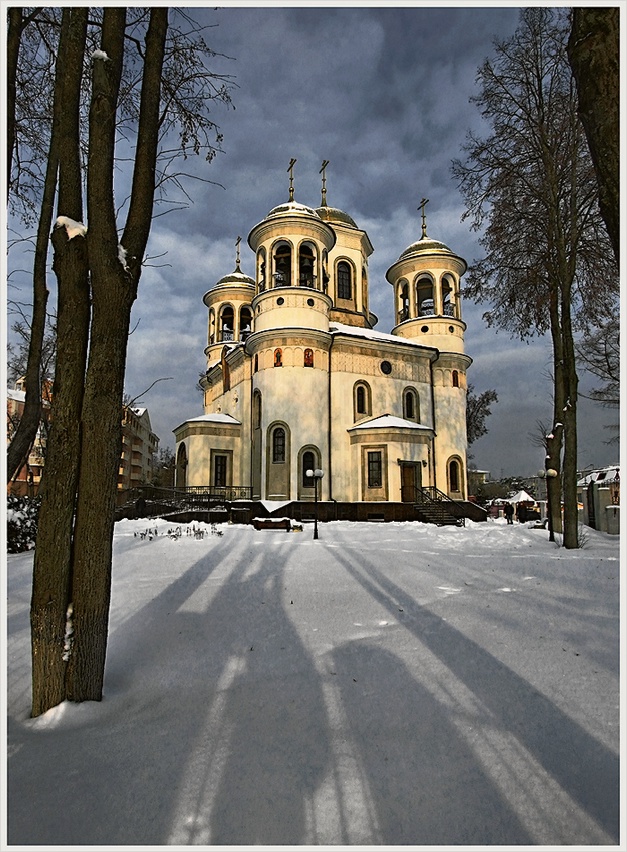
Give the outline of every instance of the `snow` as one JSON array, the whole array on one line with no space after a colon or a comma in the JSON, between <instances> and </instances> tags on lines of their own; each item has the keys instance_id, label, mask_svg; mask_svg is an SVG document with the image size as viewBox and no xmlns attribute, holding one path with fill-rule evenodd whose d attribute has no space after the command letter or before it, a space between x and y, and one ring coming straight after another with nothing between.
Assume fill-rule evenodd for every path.
<instances>
[{"instance_id":1,"label":"snow","mask_svg":"<svg viewBox=\"0 0 627 852\"><path fill-rule=\"evenodd\" d=\"M63 216L58 216L53 227L56 229L62 227L66 228L68 239L71 239L77 236L86 236L87 232L87 227L81 222L79 222L69 217Z\"/></svg>"},{"instance_id":2,"label":"snow","mask_svg":"<svg viewBox=\"0 0 627 852\"><path fill-rule=\"evenodd\" d=\"M187 423L218 423L232 425L241 425L241 421L229 414L217 412L219 413L213 413L201 415L196 417L187 419L173 430L175 432Z\"/></svg>"},{"instance_id":3,"label":"snow","mask_svg":"<svg viewBox=\"0 0 627 852\"><path fill-rule=\"evenodd\" d=\"M524 489L517 492L517 493L512 496L508 498L509 502L516 503L525 502L536 503L535 498L530 495Z\"/></svg>"},{"instance_id":4,"label":"snow","mask_svg":"<svg viewBox=\"0 0 627 852\"><path fill-rule=\"evenodd\" d=\"M396 344L400 344L429 349L434 348L423 343L395 335L355 326L348 325L337 322L330 322L329 331L333 334L341 334L356 337L364 338L375 341L386 342Z\"/></svg>"},{"instance_id":5,"label":"snow","mask_svg":"<svg viewBox=\"0 0 627 852\"><path fill-rule=\"evenodd\" d=\"M97 49L92 52L91 57L92 60L97 60L110 61L109 57L105 51Z\"/></svg>"},{"instance_id":6,"label":"snow","mask_svg":"<svg viewBox=\"0 0 627 852\"><path fill-rule=\"evenodd\" d=\"M429 432L433 430L429 427L389 414L385 414L369 420L363 421L347 430L352 431L376 428L407 428Z\"/></svg>"},{"instance_id":7,"label":"snow","mask_svg":"<svg viewBox=\"0 0 627 852\"><path fill-rule=\"evenodd\" d=\"M29 614L32 553L7 556L8 842L15 845L176 847L216 845L360 845L618 845L619 665L619 539L586 528L587 546L571 552L548 542L547 531L499 520L443 528L417 523L323 523L315 541L311 523L300 531L258 530L242 525L182 525L180 538L168 537L173 525L162 519L116 523L110 629L103 701L61 705L31 720Z\"/></svg>"},{"instance_id":8,"label":"snow","mask_svg":"<svg viewBox=\"0 0 627 852\"><path fill-rule=\"evenodd\" d=\"M118 244L118 259L125 271L128 271L127 258L128 251L120 244Z\"/></svg>"}]
</instances>

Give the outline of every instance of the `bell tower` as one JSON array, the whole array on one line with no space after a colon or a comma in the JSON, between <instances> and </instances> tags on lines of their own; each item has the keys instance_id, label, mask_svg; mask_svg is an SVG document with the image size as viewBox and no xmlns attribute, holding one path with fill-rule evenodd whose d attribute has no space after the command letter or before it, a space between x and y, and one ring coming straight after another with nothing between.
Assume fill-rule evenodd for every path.
<instances>
[{"instance_id":1,"label":"bell tower","mask_svg":"<svg viewBox=\"0 0 627 852\"><path fill-rule=\"evenodd\" d=\"M425 209L428 199L423 198L420 205L422 224L421 237L402 252L398 260L387 270L386 277L394 289L396 324L392 330L392 334L417 341L444 351L463 353L465 325L461 312L460 281L467 268L466 262L443 243L428 236Z\"/></svg>"}]
</instances>

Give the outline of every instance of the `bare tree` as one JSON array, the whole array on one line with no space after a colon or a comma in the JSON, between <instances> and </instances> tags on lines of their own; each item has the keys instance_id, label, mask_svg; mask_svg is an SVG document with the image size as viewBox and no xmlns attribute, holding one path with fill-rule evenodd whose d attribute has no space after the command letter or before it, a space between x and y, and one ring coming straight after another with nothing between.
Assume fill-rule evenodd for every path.
<instances>
[{"instance_id":1,"label":"bare tree","mask_svg":"<svg viewBox=\"0 0 627 852\"><path fill-rule=\"evenodd\" d=\"M52 234L54 269L58 284L58 340L52 420L44 478L35 557L31 617L33 660L33 716L62 701L101 700L104 675L111 585L112 542L118 465L120 454L125 365L132 303L136 299L155 203L169 177L179 186L182 177L169 168L176 158L172 148L162 162L159 151L177 126L183 128L177 145L182 154L204 152L211 161L222 138L206 111L212 97L228 102L227 86L208 71L199 56L210 54L197 31L169 26L169 10L165 7L143 10L107 7L91 22L86 9L64 8L57 66L63 93L63 109L52 138L58 146L58 214ZM113 200L117 141L134 119L136 139L130 195L121 208ZM91 54L88 133L83 133L84 59L91 27L98 35L98 50ZM86 187L86 217L83 208L82 185ZM122 210L127 212L123 227L117 222Z\"/></svg>"},{"instance_id":2,"label":"bare tree","mask_svg":"<svg viewBox=\"0 0 627 852\"><path fill-rule=\"evenodd\" d=\"M468 297L492 303L484 317L489 325L500 326L523 338L549 332L553 347L553 418L550 467L563 475L551 479L551 506L561 505L560 478L564 488L564 547L578 547L577 482L577 408L578 386L574 341L577 325L595 324L612 314L617 270L599 210L596 177L578 114L575 86L565 52L570 25L567 9L524 8L514 37L495 44L495 58L478 69L479 93L474 99L493 131L485 139L470 133L466 147L467 161L455 161L452 167L466 201L466 214L475 229L485 228L479 241L486 255L471 266L465 292ZM555 508L554 529L560 529L561 517Z\"/></svg>"},{"instance_id":3,"label":"bare tree","mask_svg":"<svg viewBox=\"0 0 627 852\"><path fill-rule=\"evenodd\" d=\"M587 370L600 380L601 384L591 391L589 397L604 407L618 410L620 406L620 321L618 317L613 317L600 328L591 330L585 333L577 345L578 357ZM619 440L619 422L605 427L617 433L606 442L610 444L617 444Z\"/></svg>"},{"instance_id":4,"label":"bare tree","mask_svg":"<svg viewBox=\"0 0 627 852\"><path fill-rule=\"evenodd\" d=\"M488 432L485 421L491 414L491 404L498 402L498 395L494 389L487 390L478 395L474 393L475 388L473 384L469 384L467 390L466 420L467 432L467 441L469 445Z\"/></svg>"}]
</instances>

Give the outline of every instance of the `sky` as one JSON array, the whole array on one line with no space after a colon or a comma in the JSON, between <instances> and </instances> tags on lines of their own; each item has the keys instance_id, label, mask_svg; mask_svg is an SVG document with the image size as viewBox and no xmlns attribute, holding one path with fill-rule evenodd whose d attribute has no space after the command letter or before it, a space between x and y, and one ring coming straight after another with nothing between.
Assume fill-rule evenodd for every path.
<instances>
[{"instance_id":1,"label":"sky","mask_svg":"<svg viewBox=\"0 0 627 852\"><path fill-rule=\"evenodd\" d=\"M619 538L587 528L585 548L568 551L549 542L546 530L497 519L455 528L416 523L324 523L314 541L311 524L294 533L221 523L215 535L208 524L181 525L179 538L171 520L118 521L115 528L111 606L103 701L60 704L34 720L30 716L30 599L33 553L7 556L7 672L6 825L11 848L182 849L192 847L371 849L376 847L505 849L625 847L625 826L619 843L619 748L624 709L619 706Z\"/></svg>"},{"instance_id":2,"label":"sky","mask_svg":"<svg viewBox=\"0 0 627 852\"><path fill-rule=\"evenodd\" d=\"M461 156L467 131L482 129L479 111L468 99L475 93L476 70L492 53L493 41L513 35L520 11L516 6L433 4L428 8L415 3L379 6L319 3L315 7L255 6L227 2L220 7L186 6L196 20L207 25L206 40L217 53L212 66L216 73L232 75L234 109L213 103L212 116L223 134L222 151L209 166L190 157L185 170L209 180L188 182L189 207L155 219L148 248L148 260L133 309L129 342L126 392L132 399L162 378L137 404L147 407L161 446L174 447L173 429L186 419L203 413L197 378L204 369L208 313L201 297L223 276L234 270L236 238L242 236L241 270L252 276L255 258L245 242L249 232L275 206L288 200L288 164L294 158L295 201L315 207L321 203L320 165L327 159L327 203L346 211L368 234L375 250L369 262L371 309L380 317L375 330L389 333L393 326L393 292L384 275L406 247L420 237L419 201L427 197L427 232L470 262L481 255L477 234L461 221L464 204L451 173L451 161ZM494 388L499 397L487 422L489 433L471 446L472 464L496 477L534 474L543 466L543 452L530 439L540 421L551 422L550 341L546 338L523 343L486 327L481 315L490 307L464 301L466 353L474 359L467 378L477 393ZM617 462L618 450L605 444L614 413L581 399L579 429L579 468L602 466ZM582 390L590 389L590 381L582 377Z\"/></svg>"}]
</instances>

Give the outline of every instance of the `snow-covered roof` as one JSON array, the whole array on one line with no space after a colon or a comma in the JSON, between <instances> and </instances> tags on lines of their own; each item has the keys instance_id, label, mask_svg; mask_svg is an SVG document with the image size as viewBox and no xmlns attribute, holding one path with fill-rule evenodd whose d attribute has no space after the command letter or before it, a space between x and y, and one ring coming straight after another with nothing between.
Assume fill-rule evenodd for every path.
<instances>
[{"instance_id":1,"label":"snow-covered roof","mask_svg":"<svg viewBox=\"0 0 627 852\"><path fill-rule=\"evenodd\" d=\"M408 420L395 416L387 414L369 420L360 422L346 431L351 431L359 429L386 428L401 428L426 431L431 431L430 427Z\"/></svg>"},{"instance_id":2,"label":"snow-covered roof","mask_svg":"<svg viewBox=\"0 0 627 852\"><path fill-rule=\"evenodd\" d=\"M173 430L175 432L179 430L183 425L194 423L210 423L232 425L241 425L241 421L238 420L231 415L224 413L211 413L192 418L187 419Z\"/></svg>"},{"instance_id":3,"label":"snow-covered roof","mask_svg":"<svg viewBox=\"0 0 627 852\"><path fill-rule=\"evenodd\" d=\"M524 502L528 502L535 503L535 498L530 495L524 489L517 492L517 493L512 496L508 498L509 502L516 503Z\"/></svg>"},{"instance_id":4,"label":"snow-covered roof","mask_svg":"<svg viewBox=\"0 0 627 852\"><path fill-rule=\"evenodd\" d=\"M329 330L331 334L343 334L378 341L415 346L422 348L434 348L412 340L388 333L379 332L372 329L368 329L356 326L348 325L337 322L331 322L329 326Z\"/></svg>"},{"instance_id":5,"label":"snow-covered roof","mask_svg":"<svg viewBox=\"0 0 627 852\"><path fill-rule=\"evenodd\" d=\"M620 469L617 464L603 469L594 470L589 472L577 482L577 487L584 487L593 482L603 483L607 483L620 480Z\"/></svg>"}]
</instances>

